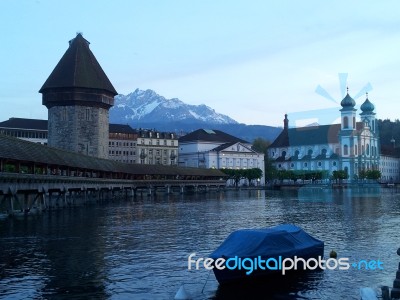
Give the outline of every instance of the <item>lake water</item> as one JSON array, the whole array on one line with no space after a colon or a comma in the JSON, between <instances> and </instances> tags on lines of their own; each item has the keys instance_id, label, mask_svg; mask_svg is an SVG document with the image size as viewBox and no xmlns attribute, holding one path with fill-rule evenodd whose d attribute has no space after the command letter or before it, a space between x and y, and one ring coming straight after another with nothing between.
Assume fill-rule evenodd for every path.
<instances>
[{"instance_id":1,"label":"lake water","mask_svg":"<svg viewBox=\"0 0 400 300\"><path fill-rule=\"evenodd\" d=\"M255 190L216 192L193 195L158 195L152 198L144 197L128 200L124 199L48 212L25 219L12 219L0 220L0 298L26 299L172 299L182 284L193 299L345 299L359 299L359 287L379 288L382 284L392 287L400 259L395 253L400 244L400 194L390 189L376 189L360 190L328 190L316 189L284 192ZM346 270L329 270L311 273L294 281L269 285L220 287L213 274L206 270L187 270L188 255L195 252L197 257L209 255L232 231L242 228L256 228L273 226L284 223L296 224L318 239L325 241L325 257L333 249L338 253L338 257L348 257L351 262L361 260L381 260L384 270L369 270L353 268Z\"/></svg>"}]
</instances>

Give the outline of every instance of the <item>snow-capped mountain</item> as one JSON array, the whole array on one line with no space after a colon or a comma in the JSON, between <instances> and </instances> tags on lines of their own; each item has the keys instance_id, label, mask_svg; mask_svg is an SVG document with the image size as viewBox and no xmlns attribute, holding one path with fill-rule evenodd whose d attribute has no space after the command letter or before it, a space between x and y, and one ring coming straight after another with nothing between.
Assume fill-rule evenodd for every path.
<instances>
[{"instance_id":1,"label":"snow-capped mountain","mask_svg":"<svg viewBox=\"0 0 400 300\"><path fill-rule=\"evenodd\" d=\"M239 124L235 120L225 115L215 112L215 110L205 105L192 105L186 104L177 98L169 99L159 95L152 90L144 90L136 89L134 92L127 95L119 95L115 97L115 104L110 110L110 122L123 124L130 123L135 123L139 122L145 124L147 123L162 122L200 123L215 124Z\"/></svg>"}]
</instances>

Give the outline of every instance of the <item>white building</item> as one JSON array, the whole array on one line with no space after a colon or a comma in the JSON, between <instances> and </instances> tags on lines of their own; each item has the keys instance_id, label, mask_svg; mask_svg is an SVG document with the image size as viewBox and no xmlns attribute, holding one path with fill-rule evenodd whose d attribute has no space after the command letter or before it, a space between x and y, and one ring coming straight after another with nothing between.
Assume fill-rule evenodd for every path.
<instances>
[{"instance_id":1,"label":"white building","mask_svg":"<svg viewBox=\"0 0 400 300\"><path fill-rule=\"evenodd\" d=\"M356 115L355 102L348 94L341 102L342 109L340 109L341 123L339 124L310 126L311 127L289 128L289 121L286 114L284 121L284 129L274 142L270 146L268 150L268 154L274 165L278 170L287 170L328 171L329 174L336 170L342 170L346 171L350 179L356 178L361 170L379 170L379 164L380 154L379 135L374 110L374 105L368 100L368 93L365 102L360 106L361 111L360 116L362 122L356 122Z\"/></svg>"},{"instance_id":2,"label":"white building","mask_svg":"<svg viewBox=\"0 0 400 300\"><path fill-rule=\"evenodd\" d=\"M14 117L0 123L0 134L16 137L20 139L42 144L47 145L48 139L48 124L47 120L36 119L14 118Z\"/></svg>"},{"instance_id":3,"label":"white building","mask_svg":"<svg viewBox=\"0 0 400 300\"><path fill-rule=\"evenodd\" d=\"M210 130L200 129L179 138L179 166L206 168L214 168L221 169L225 168L232 169L247 169L258 168L262 170L263 176L260 180L261 185L265 182L264 161L264 154L258 153L251 148L251 144L243 140L218 130Z\"/></svg>"},{"instance_id":4,"label":"white building","mask_svg":"<svg viewBox=\"0 0 400 300\"><path fill-rule=\"evenodd\" d=\"M393 146L381 146L381 153L379 170L381 171L381 182L385 182L392 183L400 181L400 148L395 148L393 144Z\"/></svg>"}]
</instances>

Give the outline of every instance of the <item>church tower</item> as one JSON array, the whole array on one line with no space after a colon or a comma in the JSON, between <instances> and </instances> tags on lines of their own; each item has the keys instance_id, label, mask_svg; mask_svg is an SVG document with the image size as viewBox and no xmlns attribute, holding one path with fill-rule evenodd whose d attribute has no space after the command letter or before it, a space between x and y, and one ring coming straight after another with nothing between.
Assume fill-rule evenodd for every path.
<instances>
[{"instance_id":1,"label":"church tower","mask_svg":"<svg viewBox=\"0 0 400 300\"><path fill-rule=\"evenodd\" d=\"M109 124L109 110L114 104L114 96L118 94L93 54L89 48L89 43L79 32L76 37L69 42L69 47L39 91L42 95L42 104L48 108L48 142L49 146L81 153L102 158L108 158Z\"/></svg>"},{"instance_id":2,"label":"church tower","mask_svg":"<svg viewBox=\"0 0 400 300\"><path fill-rule=\"evenodd\" d=\"M355 107L356 103L354 99L350 96L347 88L347 94L341 102L342 109L341 110L341 129L339 135L339 139L341 147L341 164L340 168L346 171L351 180L356 172L355 163L355 157L358 150L356 132L357 127L356 120L356 111Z\"/></svg>"},{"instance_id":3,"label":"church tower","mask_svg":"<svg viewBox=\"0 0 400 300\"><path fill-rule=\"evenodd\" d=\"M366 99L360 108L362 112L360 114L361 119L363 126L362 135L363 139L358 142L362 145L361 146L360 169L365 170L371 169L375 170L379 170L380 150L380 144L378 123L377 122L374 111L375 107L368 98L368 92L366 95Z\"/></svg>"},{"instance_id":4,"label":"church tower","mask_svg":"<svg viewBox=\"0 0 400 300\"><path fill-rule=\"evenodd\" d=\"M374 105L372 104L368 98L368 93L366 93L366 99L360 108L362 112L360 113L361 119L364 124L369 127L372 132L377 133L378 131L377 125L376 122L374 109L375 109Z\"/></svg>"}]
</instances>

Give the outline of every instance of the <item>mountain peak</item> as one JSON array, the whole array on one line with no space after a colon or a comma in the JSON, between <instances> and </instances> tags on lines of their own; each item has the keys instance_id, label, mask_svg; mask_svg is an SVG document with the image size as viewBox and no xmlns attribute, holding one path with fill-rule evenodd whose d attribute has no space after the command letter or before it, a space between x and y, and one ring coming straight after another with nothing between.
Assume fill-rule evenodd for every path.
<instances>
[{"instance_id":1,"label":"mountain peak","mask_svg":"<svg viewBox=\"0 0 400 300\"><path fill-rule=\"evenodd\" d=\"M154 91L150 89L144 90L137 89L127 95L119 95L115 97L115 103L114 107L110 109L110 122L117 123L135 122L139 121L145 123L150 123L155 121L164 122L204 123L211 124L235 124L239 123L225 115L215 112L215 110L203 104L199 105L190 105L183 102L177 98L168 99L159 95Z\"/></svg>"}]
</instances>

